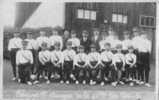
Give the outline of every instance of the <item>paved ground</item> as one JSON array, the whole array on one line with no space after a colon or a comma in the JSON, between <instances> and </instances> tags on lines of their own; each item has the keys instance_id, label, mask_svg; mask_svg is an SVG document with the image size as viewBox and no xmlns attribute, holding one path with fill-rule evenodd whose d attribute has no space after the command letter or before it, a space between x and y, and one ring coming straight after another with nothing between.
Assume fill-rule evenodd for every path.
<instances>
[{"instance_id":1,"label":"paved ground","mask_svg":"<svg viewBox=\"0 0 159 100\"><path fill-rule=\"evenodd\" d=\"M36 95L32 96L29 97L33 97L38 95L34 93L39 93L39 95L44 96L43 94L46 93L48 94L54 92L54 94L58 94L62 94L61 96L59 95L59 98L66 93L72 95L74 92L74 95L78 94L82 96L81 97L83 96L81 92L86 92L88 93L85 93L89 95L89 92L93 92L96 94L98 94L94 92L103 93L108 93L107 95L108 97L108 94L116 93L122 95L123 95L125 92L128 97L128 93L130 96L131 94L133 98L134 97L136 97L132 95L138 95L139 96L144 95L142 96L148 99L148 97L145 97L149 95L154 98L154 93L153 93L155 86L155 66L151 65L150 80L150 84L153 86L150 88L148 88L144 86L140 86L130 87L126 85L125 86L113 87L109 85L103 86L97 85L93 86L85 85L80 85L70 84L68 85L64 84L54 83L47 85L44 83L38 85L30 86L24 84L20 84L14 81L11 81L12 75L11 66L9 61L8 60L4 60L3 65L4 63L3 70L3 76L4 98L12 98L16 96L17 98L24 97L26 96L35 94ZM70 92L64 92L66 91L72 91ZM147 93L147 95L145 94L141 94L143 93ZM89 100L91 96L91 95L90 94ZM57 98L58 97L54 98L57 99ZM51 97L53 96L52 94ZM123 97L122 99L124 100ZM116 99L111 99L114 100ZM141 100L143 99L138 99ZM87 97L86 99L88 99ZM63 100L62 98L61 100ZM56 90L56 93L55 92ZM57 92L58 90L58 93ZM136 94L137 93L139 94ZM27 95L24 95L25 94ZM140 94L142 95L139 95Z\"/></svg>"}]
</instances>

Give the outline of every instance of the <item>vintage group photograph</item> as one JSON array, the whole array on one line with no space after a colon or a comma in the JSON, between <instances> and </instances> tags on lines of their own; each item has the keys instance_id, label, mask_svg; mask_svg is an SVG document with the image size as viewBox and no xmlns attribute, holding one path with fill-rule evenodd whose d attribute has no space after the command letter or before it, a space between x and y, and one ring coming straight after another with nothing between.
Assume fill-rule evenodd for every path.
<instances>
[{"instance_id":1,"label":"vintage group photograph","mask_svg":"<svg viewBox=\"0 0 159 100\"><path fill-rule=\"evenodd\" d=\"M5 24L3 31L3 88L3 99L12 99L33 98L38 100L37 98L41 99L42 96L48 96L48 100L52 98L56 99L66 95L74 95L71 97L67 97L71 100L74 99L76 91L81 93L82 91L87 92L84 96L90 95L89 91L101 91L110 98L114 97L115 93L122 93L120 99L108 99L111 100L155 100L156 75L156 11L157 2L55 2L52 1L48 2L21 2L7 3L5 10L10 12L6 16ZM40 94L41 91L50 92L58 91L53 94L46 93ZM97 100L95 99L90 99L88 96L87 100ZM60 96L56 97L55 94Z\"/></svg>"}]
</instances>

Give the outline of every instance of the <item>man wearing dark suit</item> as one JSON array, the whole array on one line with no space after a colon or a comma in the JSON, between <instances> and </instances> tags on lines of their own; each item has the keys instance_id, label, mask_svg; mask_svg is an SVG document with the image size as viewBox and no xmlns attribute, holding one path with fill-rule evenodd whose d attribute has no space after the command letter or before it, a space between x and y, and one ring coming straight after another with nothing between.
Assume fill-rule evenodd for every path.
<instances>
[{"instance_id":1,"label":"man wearing dark suit","mask_svg":"<svg viewBox=\"0 0 159 100\"><path fill-rule=\"evenodd\" d=\"M83 30L82 33L82 38L80 40L81 45L84 47L84 52L87 53L90 51L91 40L90 39L88 36L89 36L89 33L85 30Z\"/></svg>"},{"instance_id":2,"label":"man wearing dark suit","mask_svg":"<svg viewBox=\"0 0 159 100\"><path fill-rule=\"evenodd\" d=\"M95 28L94 30L93 28L93 35L91 41L96 47L97 49L98 52L100 48L99 45L99 41L101 40L100 35L99 29Z\"/></svg>"}]
</instances>

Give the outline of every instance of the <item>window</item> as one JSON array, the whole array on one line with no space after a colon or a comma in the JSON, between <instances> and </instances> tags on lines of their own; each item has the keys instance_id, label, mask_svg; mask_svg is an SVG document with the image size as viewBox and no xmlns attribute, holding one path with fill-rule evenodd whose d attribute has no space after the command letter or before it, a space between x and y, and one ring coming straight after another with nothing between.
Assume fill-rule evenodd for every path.
<instances>
[{"instance_id":1,"label":"window","mask_svg":"<svg viewBox=\"0 0 159 100\"><path fill-rule=\"evenodd\" d=\"M142 27L148 27L152 28L155 27L155 17L154 16L150 16L140 15L139 21L139 25Z\"/></svg>"},{"instance_id":2,"label":"window","mask_svg":"<svg viewBox=\"0 0 159 100\"><path fill-rule=\"evenodd\" d=\"M79 9L77 11L77 18L80 19L94 20L96 20L96 11L89 10Z\"/></svg>"},{"instance_id":3,"label":"window","mask_svg":"<svg viewBox=\"0 0 159 100\"><path fill-rule=\"evenodd\" d=\"M127 24L128 18L126 15L118 14L112 14L112 22L118 23Z\"/></svg>"}]
</instances>

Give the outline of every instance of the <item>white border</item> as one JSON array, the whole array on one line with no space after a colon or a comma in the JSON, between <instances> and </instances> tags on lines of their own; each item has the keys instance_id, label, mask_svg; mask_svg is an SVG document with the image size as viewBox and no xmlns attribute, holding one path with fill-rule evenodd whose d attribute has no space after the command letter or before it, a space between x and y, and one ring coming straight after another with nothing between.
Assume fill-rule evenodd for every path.
<instances>
[{"instance_id":1,"label":"white border","mask_svg":"<svg viewBox=\"0 0 159 100\"><path fill-rule=\"evenodd\" d=\"M158 49L159 43L159 6L158 8L159 4L159 1L157 0L97 0L99 1L95 0L53 0L56 2L130 2L128 3L132 2L130 3L135 2L156 2L157 7L156 12L157 16L156 17L156 87L155 92L156 90L155 94L156 92L156 100L158 100L159 90L159 67L158 69L159 65L158 63L159 61L159 47ZM1 76L0 85L0 100L2 100L2 96L3 90L1 89L3 89L2 85L3 81L2 78L3 80L3 25L4 27L3 23L3 19L0 15L0 38L1 42L0 43L0 49L1 47L0 52L1 52L0 55L0 78ZM0 8L3 4L3 3L8 1L11 2L47 2L50 0L0 0ZM0 14L1 16L1 11Z\"/></svg>"}]
</instances>

